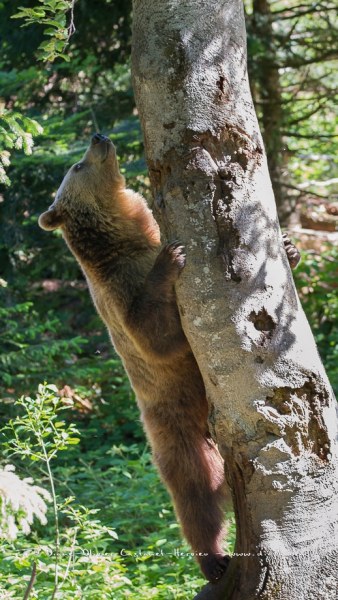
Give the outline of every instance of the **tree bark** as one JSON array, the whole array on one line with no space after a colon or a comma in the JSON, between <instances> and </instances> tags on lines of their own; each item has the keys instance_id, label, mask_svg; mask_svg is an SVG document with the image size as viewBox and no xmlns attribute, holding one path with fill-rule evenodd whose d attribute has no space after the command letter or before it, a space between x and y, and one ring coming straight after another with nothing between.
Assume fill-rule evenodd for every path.
<instances>
[{"instance_id":1,"label":"tree bark","mask_svg":"<svg viewBox=\"0 0 338 600\"><path fill-rule=\"evenodd\" d=\"M266 159L248 85L246 65L246 40L241 0L134 0L133 47L132 55L134 88L144 134L146 151L156 210L164 238L181 240L187 248L187 263L176 289L183 327L195 355L205 382L210 410L210 429L225 459L227 480L232 491L237 527L235 554L221 584L206 586L200 598L305 600L338 598L338 530L337 423L334 398L318 355L310 329L299 303L282 243Z\"/></svg>"}]
</instances>

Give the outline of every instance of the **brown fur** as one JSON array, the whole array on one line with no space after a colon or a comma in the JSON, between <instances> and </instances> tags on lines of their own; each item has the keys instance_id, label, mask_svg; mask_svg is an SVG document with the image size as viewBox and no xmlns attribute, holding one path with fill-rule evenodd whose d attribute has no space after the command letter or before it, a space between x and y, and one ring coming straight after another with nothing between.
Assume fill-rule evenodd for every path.
<instances>
[{"instance_id":1,"label":"brown fur","mask_svg":"<svg viewBox=\"0 0 338 600\"><path fill-rule=\"evenodd\" d=\"M65 240L84 271L95 306L108 328L113 345L121 357L136 395L144 426L151 445L155 462L171 494L185 536L191 545L203 572L213 582L221 577L228 564L221 547L224 534L223 518L225 499L224 467L223 460L210 436L207 423L208 409L203 381L199 369L183 331L176 302L174 285L185 263L183 248L177 242L160 249L159 228L143 198L134 192L125 188L124 178L120 175L114 147L108 138L96 134L82 161L69 170L50 209L41 215L39 221L42 228L50 230L61 227Z\"/></svg>"}]
</instances>

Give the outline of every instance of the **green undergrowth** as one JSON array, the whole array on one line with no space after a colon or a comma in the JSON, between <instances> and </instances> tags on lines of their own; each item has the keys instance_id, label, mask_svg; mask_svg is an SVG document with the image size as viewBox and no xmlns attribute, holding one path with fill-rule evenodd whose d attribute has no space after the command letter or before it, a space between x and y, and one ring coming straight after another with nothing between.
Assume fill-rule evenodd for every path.
<instances>
[{"instance_id":1,"label":"green undergrowth","mask_svg":"<svg viewBox=\"0 0 338 600\"><path fill-rule=\"evenodd\" d=\"M17 474L22 478L29 476L42 487L52 491L46 463L39 454L39 431L44 446L51 457L50 466L56 496L58 540L56 544L56 525L51 501L49 508L47 525L41 525L36 519L29 535L20 534L11 542L2 540L0 547L1 566L0 575L0 598L23 598L34 568L37 574L29 597L42 599L55 597L65 599L71 598L106 599L191 598L204 583L188 547L182 541L169 498L151 462L149 450L144 439L135 405L127 402L123 392L116 394L114 411L96 410L81 416L73 406L59 397L54 386L39 386L39 393L31 401L27 399L16 404L16 417L2 433L2 445L6 462L15 465ZM45 398L42 413L36 413L41 397ZM55 579L55 565L57 561L57 583ZM13 426L17 433L13 437Z\"/></svg>"}]
</instances>

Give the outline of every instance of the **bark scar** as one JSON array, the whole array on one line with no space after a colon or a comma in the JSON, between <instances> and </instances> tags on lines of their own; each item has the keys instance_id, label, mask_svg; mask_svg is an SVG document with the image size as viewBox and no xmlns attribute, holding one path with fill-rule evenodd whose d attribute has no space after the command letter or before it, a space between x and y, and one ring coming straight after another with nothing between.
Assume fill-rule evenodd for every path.
<instances>
[{"instance_id":1,"label":"bark scar","mask_svg":"<svg viewBox=\"0 0 338 600\"><path fill-rule=\"evenodd\" d=\"M313 377L310 377L308 381L301 387L297 388L286 387L282 387L275 390L272 397L266 397L269 403L279 415L279 420L281 427L282 433L285 437L288 444L292 449L295 455L299 455L305 450L309 451L323 461L330 461L331 453L331 441L323 417L323 408L329 405L329 398L324 386Z\"/></svg>"},{"instance_id":2,"label":"bark scar","mask_svg":"<svg viewBox=\"0 0 338 600\"><path fill-rule=\"evenodd\" d=\"M252 322L256 330L261 332L261 338L258 343L262 346L267 342L271 341L275 328L276 330L276 324L273 319L268 313L264 306L257 314L254 310L251 312L248 318L249 321Z\"/></svg>"},{"instance_id":3,"label":"bark scar","mask_svg":"<svg viewBox=\"0 0 338 600\"><path fill-rule=\"evenodd\" d=\"M224 84L225 78L222 76L220 76L216 84L218 88L219 88L222 93L224 93Z\"/></svg>"},{"instance_id":4,"label":"bark scar","mask_svg":"<svg viewBox=\"0 0 338 600\"><path fill-rule=\"evenodd\" d=\"M234 264L235 251L240 246L240 237L238 229L234 224L231 212L233 197L233 188L236 183L236 178L229 165L229 170L219 170L214 180L216 188L213 199L212 210L217 229L219 242L218 247L218 254L221 258L225 269L225 276L226 280L231 280L237 283L241 283L241 276L236 272Z\"/></svg>"}]
</instances>

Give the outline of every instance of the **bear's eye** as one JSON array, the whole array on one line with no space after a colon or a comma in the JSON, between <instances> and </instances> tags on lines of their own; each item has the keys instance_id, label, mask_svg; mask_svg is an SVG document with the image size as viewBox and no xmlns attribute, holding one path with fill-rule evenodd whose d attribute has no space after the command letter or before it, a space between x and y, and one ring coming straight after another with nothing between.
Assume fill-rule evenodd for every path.
<instances>
[{"instance_id":1,"label":"bear's eye","mask_svg":"<svg viewBox=\"0 0 338 600\"><path fill-rule=\"evenodd\" d=\"M83 167L84 166L83 163L79 163L74 166L74 171L80 171Z\"/></svg>"}]
</instances>

